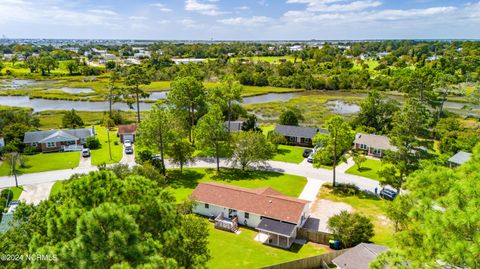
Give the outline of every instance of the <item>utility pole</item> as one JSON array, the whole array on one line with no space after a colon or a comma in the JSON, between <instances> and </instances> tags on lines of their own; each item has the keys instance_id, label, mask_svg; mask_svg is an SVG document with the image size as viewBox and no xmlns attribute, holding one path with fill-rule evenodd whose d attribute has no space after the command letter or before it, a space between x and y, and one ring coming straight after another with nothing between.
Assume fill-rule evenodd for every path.
<instances>
[{"instance_id":1,"label":"utility pole","mask_svg":"<svg viewBox=\"0 0 480 269\"><path fill-rule=\"evenodd\" d=\"M109 125L111 118L109 117L107 121L107 126L106 128L108 141L109 153L109 158L111 162L112 159L111 145L110 138L109 129Z\"/></svg>"},{"instance_id":2,"label":"utility pole","mask_svg":"<svg viewBox=\"0 0 480 269\"><path fill-rule=\"evenodd\" d=\"M11 173L14 177L16 185L17 189L18 187L18 183L16 167L16 160L18 153L16 152L12 152L11 163Z\"/></svg>"}]
</instances>

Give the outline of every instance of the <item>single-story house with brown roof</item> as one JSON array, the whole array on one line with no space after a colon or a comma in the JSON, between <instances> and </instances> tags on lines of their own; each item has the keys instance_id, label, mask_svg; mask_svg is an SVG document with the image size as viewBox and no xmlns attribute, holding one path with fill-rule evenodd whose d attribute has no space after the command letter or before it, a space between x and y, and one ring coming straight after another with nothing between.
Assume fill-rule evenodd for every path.
<instances>
[{"instance_id":1,"label":"single-story house with brown roof","mask_svg":"<svg viewBox=\"0 0 480 269\"><path fill-rule=\"evenodd\" d=\"M86 138L91 136L95 136L95 131L93 126L90 128L86 128L63 130L49 130L45 131L29 132L25 133L23 143L28 146L37 148L40 151L45 153L49 152L68 151L80 151L83 147L86 142Z\"/></svg>"},{"instance_id":2,"label":"single-story house with brown roof","mask_svg":"<svg viewBox=\"0 0 480 269\"><path fill-rule=\"evenodd\" d=\"M195 213L215 219L215 227L236 232L238 229L238 224L257 229L259 232L257 239L266 244L288 249L292 245L296 238L297 230L304 225L309 216L309 201L286 196L279 192L271 188L250 189L219 183L208 182L206 183L200 183L189 197L197 203L193 209Z\"/></svg>"},{"instance_id":3,"label":"single-story house with brown roof","mask_svg":"<svg viewBox=\"0 0 480 269\"><path fill-rule=\"evenodd\" d=\"M371 134L357 133L355 137L354 144L354 149L359 150L363 150L367 152L367 154L373 156L381 158L386 150L396 150L396 147L390 144L390 139L386 136Z\"/></svg>"},{"instance_id":4,"label":"single-story house with brown roof","mask_svg":"<svg viewBox=\"0 0 480 269\"><path fill-rule=\"evenodd\" d=\"M328 131L320 128L306 127L297 126L281 125L276 125L273 132L277 133L285 137L288 144L302 146L306 146L310 147L313 146L312 140L316 136L318 132L328 134Z\"/></svg>"},{"instance_id":5,"label":"single-story house with brown roof","mask_svg":"<svg viewBox=\"0 0 480 269\"><path fill-rule=\"evenodd\" d=\"M131 142L135 142L137 133L137 125L135 124L131 124L127 125L119 125L118 128L117 135L120 139L121 143L124 143L125 140L130 140Z\"/></svg>"},{"instance_id":6,"label":"single-story house with brown roof","mask_svg":"<svg viewBox=\"0 0 480 269\"><path fill-rule=\"evenodd\" d=\"M356 246L350 249L341 255L332 260L332 263L336 265L338 269L368 269L370 268L369 264L375 260L379 254L383 252L388 250L388 247L383 246L374 244L361 243Z\"/></svg>"}]
</instances>

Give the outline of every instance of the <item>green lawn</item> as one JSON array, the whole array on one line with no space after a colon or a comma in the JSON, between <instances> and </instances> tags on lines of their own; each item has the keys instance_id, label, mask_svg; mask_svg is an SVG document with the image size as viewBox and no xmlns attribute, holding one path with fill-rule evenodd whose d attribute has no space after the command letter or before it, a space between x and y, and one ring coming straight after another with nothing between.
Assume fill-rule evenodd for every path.
<instances>
[{"instance_id":1,"label":"green lawn","mask_svg":"<svg viewBox=\"0 0 480 269\"><path fill-rule=\"evenodd\" d=\"M376 196L367 194L362 192L362 193L358 195L348 196L332 191L331 186L325 184L321 189L319 196L320 199L324 199L336 202L342 202L348 204L353 207L354 211L365 215L371 219L374 226L374 230L375 234L372 240L374 243L388 246L392 246L393 242L393 225L385 215L385 213L387 206L390 201L386 201L378 198Z\"/></svg>"},{"instance_id":2,"label":"green lawn","mask_svg":"<svg viewBox=\"0 0 480 269\"><path fill-rule=\"evenodd\" d=\"M302 155L304 150L308 148L294 146L286 145L279 145L278 148L277 152L273 158L272 160L292 163L296 163L296 164L300 163L305 159Z\"/></svg>"},{"instance_id":3,"label":"green lawn","mask_svg":"<svg viewBox=\"0 0 480 269\"><path fill-rule=\"evenodd\" d=\"M170 170L168 175L170 182L168 189L172 192L178 201L182 201L187 198L198 184L202 182L215 182L229 184L247 188L254 188L271 187L280 192L286 195L296 197L301 193L307 181L304 177L273 172L259 171L252 171L246 172L236 169L223 168L218 176L214 169L186 169L183 171L183 175L180 175L178 169Z\"/></svg>"},{"instance_id":4,"label":"green lawn","mask_svg":"<svg viewBox=\"0 0 480 269\"><path fill-rule=\"evenodd\" d=\"M48 171L65 169L74 168L79 165L80 157L80 152L65 152L63 153L59 152L57 153L43 153L27 156L29 155L24 156L26 161L24 168L18 168L19 173L23 174ZM9 166L3 162L0 168L0 176L4 176L9 174Z\"/></svg>"},{"instance_id":5,"label":"green lawn","mask_svg":"<svg viewBox=\"0 0 480 269\"><path fill-rule=\"evenodd\" d=\"M110 160L108 141L107 132L105 127L99 126L95 126L95 130L97 137L100 141L101 145L101 149L91 150L91 161L92 165L99 165L104 163L108 164L113 163L118 163L122 159L123 155L123 147L116 135L116 131L110 131L110 142L112 154L112 160ZM117 144L114 142L117 141Z\"/></svg>"},{"instance_id":6,"label":"green lawn","mask_svg":"<svg viewBox=\"0 0 480 269\"><path fill-rule=\"evenodd\" d=\"M256 231L242 227L240 229L241 233L239 235L221 230L215 229L213 225L209 223L209 246L211 258L207 265L208 268L243 268L257 268L322 254L327 251L325 247L309 243L303 246L297 245L293 245L291 250L285 250L268 246L254 240L257 233Z\"/></svg>"},{"instance_id":7,"label":"green lawn","mask_svg":"<svg viewBox=\"0 0 480 269\"><path fill-rule=\"evenodd\" d=\"M360 169L358 169L357 165L355 165L349 168L346 172L346 173L365 177L379 181L381 180L381 177L376 173L383 168L382 163L380 160L367 159L364 163L363 162Z\"/></svg>"},{"instance_id":8,"label":"green lawn","mask_svg":"<svg viewBox=\"0 0 480 269\"><path fill-rule=\"evenodd\" d=\"M58 193L62 191L64 187L65 183L64 181L59 181L55 182L51 189L50 194L50 196L54 196L53 195Z\"/></svg>"},{"instance_id":9,"label":"green lawn","mask_svg":"<svg viewBox=\"0 0 480 269\"><path fill-rule=\"evenodd\" d=\"M20 196L23 191L23 189L20 185L20 187L12 187L7 189L9 189L13 192L13 196L12 200L18 200Z\"/></svg>"}]
</instances>

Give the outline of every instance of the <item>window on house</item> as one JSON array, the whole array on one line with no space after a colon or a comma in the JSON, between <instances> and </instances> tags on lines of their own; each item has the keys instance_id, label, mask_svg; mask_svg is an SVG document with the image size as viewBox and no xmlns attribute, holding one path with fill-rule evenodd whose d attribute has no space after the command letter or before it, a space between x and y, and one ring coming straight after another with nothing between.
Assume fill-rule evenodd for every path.
<instances>
[{"instance_id":1,"label":"window on house","mask_svg":"<svg viewBox=\"0 0 480 269\"><path fill-rule=\"evenodd\" d=\"M33 147L37 147L39 145L35 142L34 142L30 145Z\"/></svg>"},{"instance_id":2,"label":"window on house","mask_svg":"<svg viewBox=\"0 0 480 269\"><path fill-rule=\"evenodd\" d=\"M209 208L209 204L205 203L205 208L209 209L207 208Z\"/></svg>"},{"instance_id":3,"label":"window on house","mask_svg":"<svg viewBox=\"0 0 480 269\"><path fill-rule=\"evenodd\" d=\"M295 137L288 137L288 140L291 142L296 142L297 140L297 138Z\"/></svg>"},{"instance_id":4,"label":"window on house","mask_svg":"<svg viewBox=\"0 0 480 269\"><path fill-rule=\"evenodd\" d=\"M249 214L250 213L246 212L245 211L244 216L245 219L249 219Z\"/></svg>"},{"instance_id":5,"label":"window on house","mask_svg":"<svg viewBox=\"0 0 480 269\"><path fill-rule=\"evenodd\" d=\"M382 151L381 149L373 149L373 154L377 155L381 155Z\"/></svg>"},{"instance_id":6,"label":"window on house","mask_svg":"<svg viewBox=\"0 0 480 269\"><path fill-rule=\"evenodd\" d=\"M48 148L51 148L56 146L56 143L54 142L48 142L47 145Z\"/></svg>"},{"instance_id":7,"label":"window on house","mask_svg":"<svg viewBox=\"0 0 480 269\"><path fill-rule=\"evenodd\" d=\"M360 144L360 149L365 150L369 149L368 148L366 144Z\"/></svg>"}]
</instances>

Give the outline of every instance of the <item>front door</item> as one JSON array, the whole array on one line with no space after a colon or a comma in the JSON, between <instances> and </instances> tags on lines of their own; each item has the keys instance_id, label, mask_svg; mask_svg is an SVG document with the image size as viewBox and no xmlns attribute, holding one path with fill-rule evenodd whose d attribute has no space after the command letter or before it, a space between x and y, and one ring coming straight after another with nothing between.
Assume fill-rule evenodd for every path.
<instances>
[{"instance_id":1,"label":"front door","mask_svg":"<svg viewBox=\"0 0 480 269\"><path fill-rule=\"evenodd\" d=\"M233 209L229 209L229 211L228 215L230 219L237 216L237 210Z\"/></svg>"}]
</instances>

